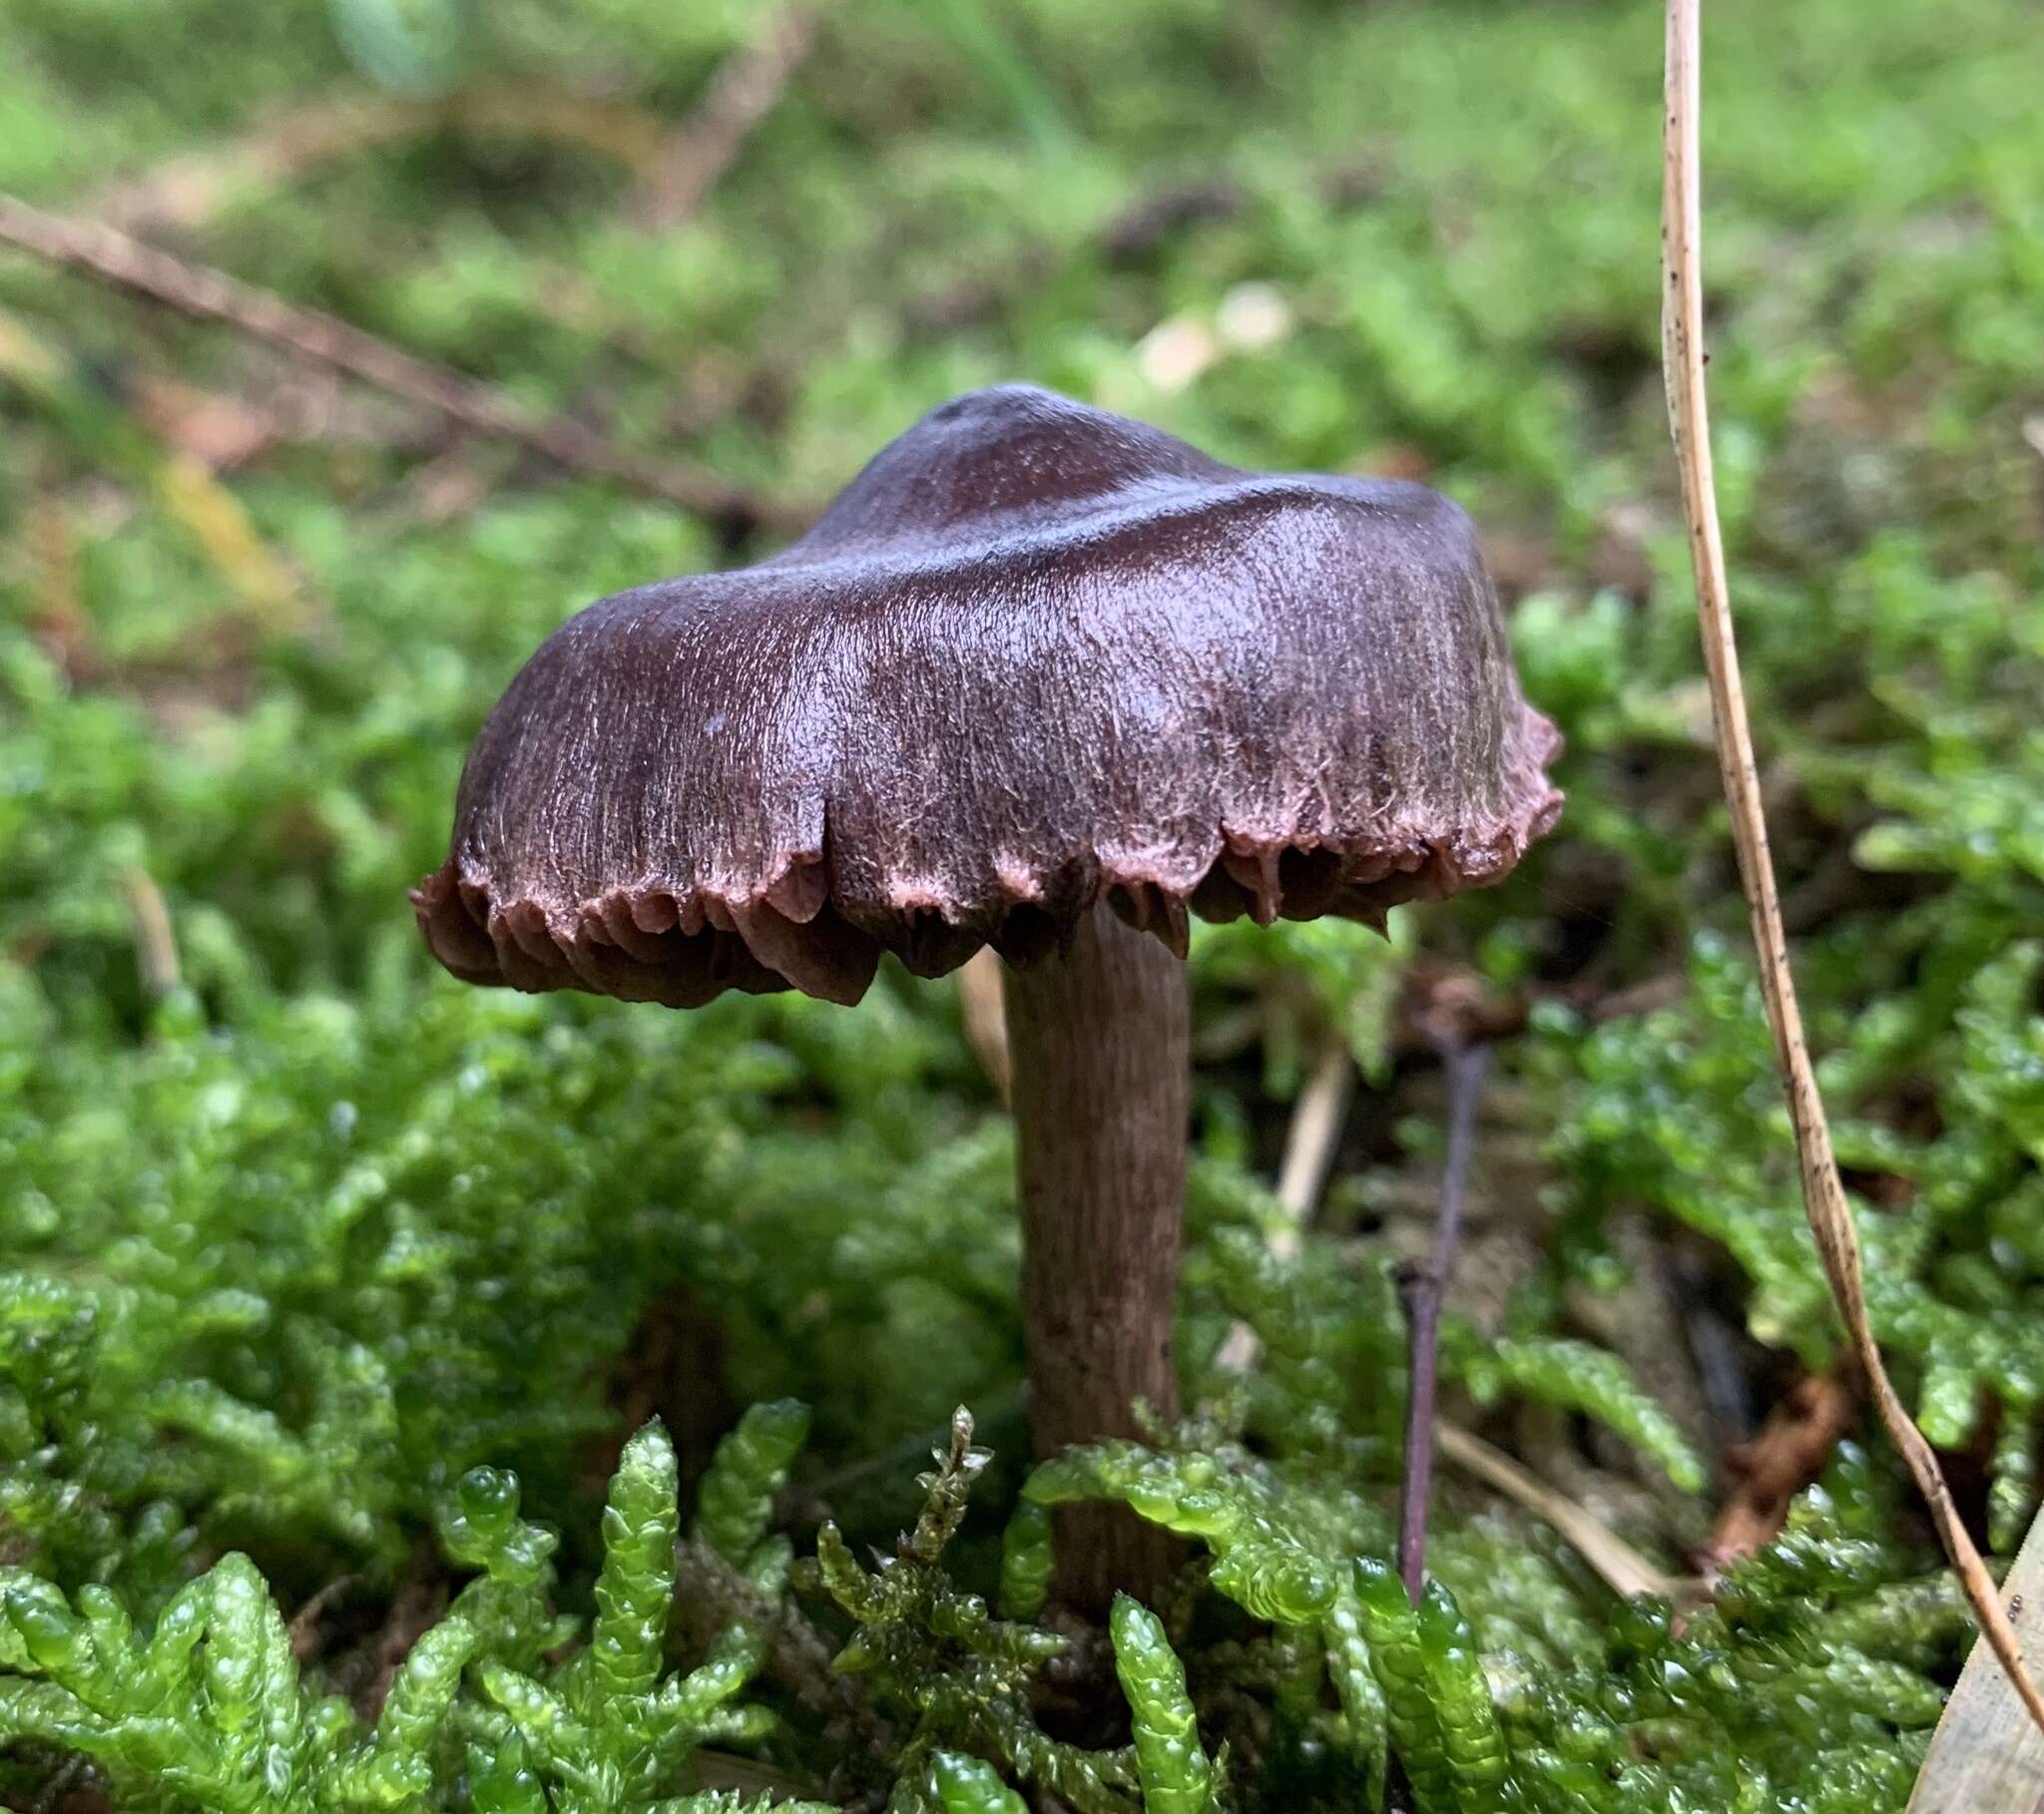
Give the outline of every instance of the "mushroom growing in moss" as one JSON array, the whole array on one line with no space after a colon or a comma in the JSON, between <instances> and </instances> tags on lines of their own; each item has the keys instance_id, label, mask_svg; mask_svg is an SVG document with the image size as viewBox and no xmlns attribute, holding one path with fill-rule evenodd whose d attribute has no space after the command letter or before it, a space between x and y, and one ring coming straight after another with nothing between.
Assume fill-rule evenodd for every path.
<instances>
[{"instance_id":1,"label":"mushroom growing in moss","mask_svg":"<svg viewBox=\"0 0 2044 1814\"><path fill-rule=\"evenodd\" d=\"M413 896L430 949L460 979L695 1007L732 988L858 1002L886 951L919 976L944 974L990 944L1006 962L1034 1438L1039 1451L1132 1431L1132 1403L1176 1414L1172 1342L1188 1118L1187 918L1381 918L1389 906L1499 880L1560 811L1545 770L1559 736L1520 694L1495 599L1466 517L1438 494L1403 482L1244 472L1153 429L1031 387L981 390L941 406L880 452L802 540L755 568L659 583L594 604L551 637L510 685L468 756L448 860ZM1148 1587L1166 1553L1129 1515L1085 1507L1061 1532L1060 1590L1102 1611L1114 1587Z\"/></svg>"}]
</instances>

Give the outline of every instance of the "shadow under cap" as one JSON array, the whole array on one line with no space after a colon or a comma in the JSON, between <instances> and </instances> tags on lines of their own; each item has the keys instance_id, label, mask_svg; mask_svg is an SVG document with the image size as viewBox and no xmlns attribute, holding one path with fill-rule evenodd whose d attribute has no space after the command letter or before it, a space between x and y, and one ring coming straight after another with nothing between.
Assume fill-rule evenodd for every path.
<instances>
[{"instance_id":1,"label":"shadow under cap","mask_svg":"<svg viewBox=\"0 0 2044 1814\"><path fill-rule=\"evenodd\" d=\"M859 1000L886 949L919 975L941 975L987 943L1021 963L1052 947L1100 900L1183 954L1188 918L1380 918L1389 906L1499 880L1558 816L1562 797L1545 776L1560 736L1521 696L1492 587L1465 515L1437 493L1404 482L1243 472L1158 431L1028 386L975 392L940 407L881 451L802 540L758 567L655 584L596 603L555 633L512 682L469 753L449 858L412 896L429 947L458 978L534 991L566 987L690 1008L732 989Z\"/></svg>"}]
</instances>

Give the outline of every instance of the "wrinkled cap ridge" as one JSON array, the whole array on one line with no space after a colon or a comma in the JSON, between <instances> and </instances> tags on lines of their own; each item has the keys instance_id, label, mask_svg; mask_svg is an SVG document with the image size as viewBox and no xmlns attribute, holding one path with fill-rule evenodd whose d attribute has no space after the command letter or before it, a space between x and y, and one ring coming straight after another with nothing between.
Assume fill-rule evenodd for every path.
<instances>
[{"instance_id":1,"label":"wrinkled cap ridge","mask_svg":"<svg viewBox=\"0 0 2044 1814\"><path fill-rule=\"evenodd\" d=\"M1221 464L1157 430L1024 386L976 392L940 407L880 452L801 541L754 568L662 582L598 602L556 631L511 683L468 755L448 861L412 897L433 954L463 980L697 1006L729 988L858 1000L886 949L920 975L942 974L986 944L1023 963L1051 948L1099 901L1184 953L1189 913L1215 920L1339 915L1379 922L1388 906L1499 880L1557 817L1562 798L1544 774L1560 736L1521 696L1491 586L1464 514L1431 490L1393 481L1251 473Z\"/></svg>"}]
</instances>

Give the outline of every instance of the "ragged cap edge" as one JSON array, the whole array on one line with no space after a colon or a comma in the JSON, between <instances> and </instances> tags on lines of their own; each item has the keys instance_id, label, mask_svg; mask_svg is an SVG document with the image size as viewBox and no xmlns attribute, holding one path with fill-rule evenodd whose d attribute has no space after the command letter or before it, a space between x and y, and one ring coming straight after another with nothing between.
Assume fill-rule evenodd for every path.
<instances>
[{"instance_id":1,"label":"ragged cap edge","mask_svg":"<svg viewBox=\"0 0 2044 1814\"><path fill-rule=\"evenodd\" d=\"M654 878L612 888L595 898L551 904L503 888L457 853L410 895L422 933L437 960L461 981L537 992L570 989L681 1008L700 1007L729 990L766 994L789 989L848 1006L864 997L883 951L893 951L916 975L941 976L989 944L1011 962L1029 963L1060 946L1083 915L1101 902L1184 957L1191 914L1210 920L1345 917L1380 925L1389 907L1498 883L1557 821L1564 798L1544 772L1561 748L1561 735L1545 716L1524 705L1504 777L1506 808L1495 823L1433 830L1399 826L1341 844L1217 829L1209 850L1131 858L1087 850L1048 866L989 856L992 909L927 896L922 878L881 878L880 899L912 907L843 902L834 895L828 851L775 852L757 887L673 890Z\"/></svg>"}]
</instances>

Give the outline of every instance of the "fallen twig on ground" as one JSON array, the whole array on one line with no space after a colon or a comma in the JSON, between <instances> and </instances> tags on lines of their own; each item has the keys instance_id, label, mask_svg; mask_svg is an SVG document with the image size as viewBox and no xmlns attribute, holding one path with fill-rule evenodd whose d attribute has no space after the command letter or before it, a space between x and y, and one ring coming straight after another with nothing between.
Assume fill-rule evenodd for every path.
<instances>
[{"instance_id":1,"label":"fallen twig on ground","mask_svg":"<svg viewBox=\"0 0 2044 1814\"><path fill-rule=\"evenodd\" d=\"M737 157L747 138L773 107L812 47L825 6L822 0L797 1L770 14L756 41L724 59L691 119L668 138L643 174L630 211L635 224L648 230L669 231L686 222Z\"/></svg>"},{"instance_id":2,"label":"fallen twig on ground","mask_svg":"<svg viewBox=\"0 0 2044 1814\"><path fill-rule=\"evenodd\" d=\"M334 1578L313 1592L294 1612L287 1626L292 1658L301 1668L319 1657L324 1646L323 1620L333 1604L358 1585L361 1577L349 1574Z\"/></svg>"},{"instance_id":3,"label":"fallen twig on ground","mask_svg":"<svg viewBox=\"0 0 2044 1814\"><path fill-rule=\"evenodd\" d=\"M811 513L684 466L625 449L571 418L534 416L493 386L428 361L324 312L303 307L212 268L190 264L112 228L47 213L0 193L0 240L65 266L92 274L189 315L222 323L428 407L465 426L518 443L566 469L601 475L701 514L790 531L804 524Z\"/></svg>"},{"instance_id":4,"label":"fallen twig on ground","mask_svg":"<svg viewBox=\"0 0 2044 1814\"><path fill-rule=\"evenodd\" d=\"M1892 1388L1870 1324L1858 1237L1833 1154L1828 1126L1805 1042L1786 942L1736 645L1710 443L1706 388L1701 254L1700 0L1668 0L1665 79L1663 261L1663 358L1670 422L1679 464L1720 764L1760 965L1761 981L1796 1143L1806 1212L1831 1290L1882 1421L1919 1487L1980 1625L2034 1721L2044 1730L2044 1697L2025 1669L2021 1644L1982 1560L1954 1507L1935 1454Z\"/></svg>"},{"instance_id":5,"label":"fallen twig on ground","mask_svg":"<svg viewBox=\"0 0 2044 1814\"><path fill-rule=\"evenodd\" d=\"M1764 1547L1782 1532L1791 1498L1815 1480L1839 1441L1851 1430L1858 1409L1855 1395L1833 1374L1807 1376L1772 1410L1759 1436L1727 1457L1727 1467L1738 1486L1720 1511L1710 1537L1696 1560L1712 1577Z\"/></svg>"}]
</instances>

